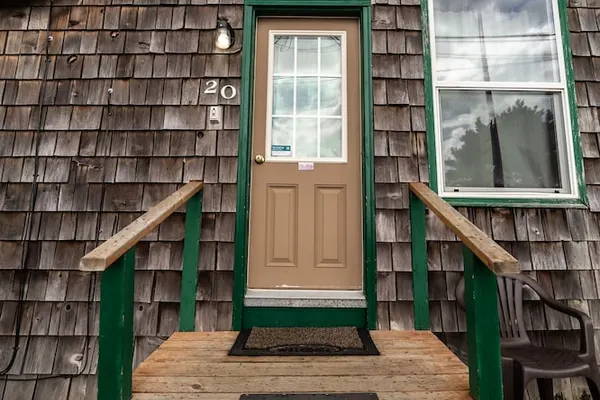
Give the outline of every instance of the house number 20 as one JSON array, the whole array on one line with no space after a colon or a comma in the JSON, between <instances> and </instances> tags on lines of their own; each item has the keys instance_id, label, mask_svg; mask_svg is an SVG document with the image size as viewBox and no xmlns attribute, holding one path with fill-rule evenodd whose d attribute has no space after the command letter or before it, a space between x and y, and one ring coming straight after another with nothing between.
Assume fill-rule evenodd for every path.
<instances>
[{"instance_id":1,"label":"house number 20","mask_svg":"<svg viewBox=\"0 0 600 400\"><path fill-rule=\"evenodd\" d=\"M237 96L237 90L234 86L230 85L226 85L221 88L220 93L221 97L227 100L231 100ZM206 82L206 87L203 94L213 94L217 93L217 80L210 80Z\"/></svg>"}]
</instances>

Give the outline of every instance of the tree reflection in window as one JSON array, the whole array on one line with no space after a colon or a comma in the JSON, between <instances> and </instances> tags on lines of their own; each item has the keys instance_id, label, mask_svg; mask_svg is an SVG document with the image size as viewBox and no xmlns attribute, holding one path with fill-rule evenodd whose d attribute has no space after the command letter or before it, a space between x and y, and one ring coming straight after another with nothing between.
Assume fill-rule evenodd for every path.
<instances>
[{"instance_id":1,"label":"tree reflection in window","mask_svg":"<svg viewBox=\"0 0 600 400\"><path fill-rule=\"evenodd\" d=\"M523 96L494 92L493 96L500 105L512 101L494 116L499 140L499 150L502 162L503 188L558 188L562 186L559 165L559 157L553 96L546 94L530 94ZM454 113L450 110L454 96L461 96L464 106L474 110L478 109L477 103L484 96L484 92L468 93L442 93L442 108L444 132L444 158L446 187L477 187L482 188L495 186L492 138L491 132L494 120L481 115L475 116L472 111L467 113ZM460 126L453 124L452 120L461 121ZM464 123L465 119L471 119L472 123Z\"/></svg>"}]
</instances>

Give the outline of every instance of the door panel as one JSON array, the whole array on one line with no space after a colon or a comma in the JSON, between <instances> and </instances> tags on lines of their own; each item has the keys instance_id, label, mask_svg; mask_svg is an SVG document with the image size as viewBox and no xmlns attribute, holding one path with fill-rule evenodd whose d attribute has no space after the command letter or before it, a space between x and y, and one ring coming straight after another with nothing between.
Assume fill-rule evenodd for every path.
<instances>
[{"instance_id":1,"label":"door panel","mask_svg":"<svg viewBox=\"0 0 600 400\"><path fill-rule=\"evenodd\" d=\"M266 264L269 267L297 267L298 241L298 217L297 186L272 185L268 185L267 216L266 224L267 228L267 238L266 242L268 258Z\"/></svg>"},{"instance_id":2,"label":"door panel","mask_svg":"<svg viewBox=\"0 0 600 400\"><path fill-rule=\"evenodd\" d=\"M357 290L362 288L362 203L360 143L361 138L359 24L356 19L288 19L262 18L257 21L252 156L260 156L251 166L251 184L248 288L258 289L340 289Z\"/></svg>"},{"instance_id":3,"label":"door panel","mask_svg":"<svg viewBox=\"0 0 600 400\"><path fill-rule=\"evenodd\" d=\"M347 200L345 187L317 187L315 191L315 233L316 267L321 268L346 267L346 246L347 238L346 221L347 209L346 202Z\"/></svg>"}]
</instances>

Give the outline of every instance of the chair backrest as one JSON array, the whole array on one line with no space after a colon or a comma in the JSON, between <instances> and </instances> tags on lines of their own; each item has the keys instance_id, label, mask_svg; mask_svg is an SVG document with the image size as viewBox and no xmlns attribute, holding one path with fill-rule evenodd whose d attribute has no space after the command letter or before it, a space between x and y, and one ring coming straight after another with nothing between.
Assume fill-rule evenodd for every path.
<instances>
[{"instance_id":1,"label":"chair backrest","mask_svg":"<svg viewBox=\"0 0 600 400\"><path fill-rule=\"evenodd\" d=\"M526 332L523 315L523 281L517 277L497 277L498 303L498 311L501 341L504 346L516 346L531 343ZM465 310L465 291L464 278L462 278L457 285L456 290L456 296L460 306Z\"/></svg>"}]
</instances>

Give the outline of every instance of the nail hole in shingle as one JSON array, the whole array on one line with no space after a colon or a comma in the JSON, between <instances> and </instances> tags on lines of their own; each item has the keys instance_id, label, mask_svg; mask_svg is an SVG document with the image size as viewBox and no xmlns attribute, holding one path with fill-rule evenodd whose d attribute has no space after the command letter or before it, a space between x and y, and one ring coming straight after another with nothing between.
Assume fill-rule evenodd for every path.
<instances>
[{"instance_id":1,"label":"nail hole in shingle","mask_svg":"<svg viewBox=\"0 0 600 400\"><path fill-rule=\"evenodd\" d=\"M65 308L67 310L65 311L70 311L71 309L71 305L69 304L67 304Z\"/></svg>"},{"instance_id":2,"label":"nail hole in shingle","mask_svg":"<svg viewBox=\"0 0 600 400\"><path fill-rule=\"evenodd\" d=\"M138 308L139 311L143 311L143 306L141 305L139 305Z\"/></svg>"},{"instance_id":3,"label":"nail hole in shingle","mask_svg":"<svg viewBox=\"0 0 600 400\"><path fill-rule=\"evenodd\" d=\"M197 132L197 137L201 139L204 137L204 133L200 131Z\"/></svg>"}]
</instances>

